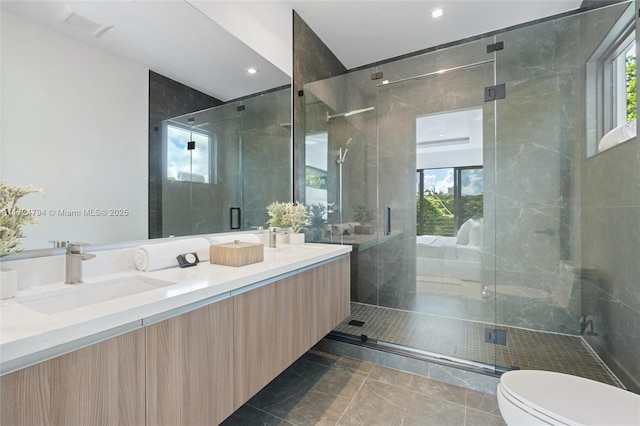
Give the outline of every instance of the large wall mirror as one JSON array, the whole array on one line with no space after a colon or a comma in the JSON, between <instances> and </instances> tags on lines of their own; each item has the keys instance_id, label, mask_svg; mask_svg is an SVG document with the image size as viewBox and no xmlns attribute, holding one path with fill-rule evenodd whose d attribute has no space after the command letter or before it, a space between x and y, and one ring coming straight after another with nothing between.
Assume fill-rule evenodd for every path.
<instances>
[{"instance_id":1,"label":"large wall mirror","mask_svg":"<svg viewBox=\"0 0 640 426\"><path fill-rule=\"evenodd\" d=\"M267 203L291 199L290 77L233 36L187 1L115 2L2 1L1 6L1 112L0 179L9 185L32 185L43 192L24 196L19 205L34 211L40 225L24 227L23 247L28 250L52 248L56 241L78 241L93 244L110 244L151 238L249 229L265 223ZM212 108L202 111L184 109L179 116L168 115L154 123L150 122L150 91L161 91L166 98L171 96L162 84L149 85L155 74L217 100ZM193 167L194 150L176 154L184 137L207 155L206 174ZM169 161L183 161L178 171ZM150 180L150 173L156 173L157 181Z\"/></svg>"}]
</instances>

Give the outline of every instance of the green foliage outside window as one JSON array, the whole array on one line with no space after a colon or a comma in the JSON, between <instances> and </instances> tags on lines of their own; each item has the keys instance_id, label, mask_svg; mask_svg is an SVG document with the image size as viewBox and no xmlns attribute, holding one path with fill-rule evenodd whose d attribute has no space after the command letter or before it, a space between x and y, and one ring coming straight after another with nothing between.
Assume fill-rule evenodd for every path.
<instances>
[{"instance_id":1,"label":"green foliage outside window","mask_svg":"<svg viewBox=\"0 0 640 426\"><path fill-rule=\"evenodd\" d=\"M417 219L417 229L420 230L420 221L422 221L423 227L423 231L425 235L449 236L454 236L455 232L454 198L454 194L446 193L437 193L434 191L426 190L423 196L424 200L424 210L422 218L420 216L420 196L416 195ZM478 218L483 216L483 195L475 195L473 196L464 196L462 200L460 224L473 217Z\"/></svg>"},{"instance_id":2,"label":"green foliage outside window","mask_svg":"<svg viewBox=\"0 0 640 426\"><path fill-rule=\"evenodd\" d=\"M310 166L306 166L305 181L306 186L313 188L327 190L327 172Z\"/></svg>"},{"instance_id":3,"label":"green foliage outside window","mask_svg":"<svg viewBox=\"0 0 640 426\"><path fill-rule=\"evenodd\" d=\"M420 195L417 195L416 199L418 215L418 230L419 226L421 219L425 235L454 236L454 194L437 193L434 191L426 190L423 196L424 202L424 208L422 218L420 216Z\"/></svg>"},{"instance_id":4,"label":"green foliage outside window","mask_svg":"<svg viewBox=\"0 0 640 426\"><path fill-rule=\"evenodd\" d=\"M627 122L629 122L636 119L637 112L636 111L636 59L635 55L630 55L626 57L626 65L625 69L626 73L626 85L627 107Z\"/></svg>"}]
</instances>

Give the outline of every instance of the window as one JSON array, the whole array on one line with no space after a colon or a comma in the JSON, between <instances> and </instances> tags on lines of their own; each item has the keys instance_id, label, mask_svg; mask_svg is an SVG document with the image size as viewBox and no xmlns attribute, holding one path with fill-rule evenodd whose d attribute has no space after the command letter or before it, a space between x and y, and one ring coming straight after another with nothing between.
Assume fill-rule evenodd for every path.
<instances>
[{"instance_id":1,"label":"window","mask_svg":"<svg viewBox=\"0 0 640 426\"><path fill-rule=\"evenodd\" d=\"M586 100L587 138L587 157L591 156L636 137L636 59L635 22L633 18L633 8L629 8L612 28L586 64L587 78Z\"/></svg>"},{"instance_id":2,"label":"window","mask_svg":"<svg viewBox=\"0 0 640 426\"><path fill-rule=\"evenodd\" d=\"M636 118L635 101L636 58L635 53L636 48L635 43L635 30L627 38L613 53L605 64L605 79L611 83L605 85L606 91L609 91L609 97L611 100L611 110L609 120L606 124L605 130L608 131L625 124Z\"/></svg>"},{"instance_id":3,"label":"window","mask_svg":"<svg viewBox=\"0 0 640 426\"><path fill-rule=\"evenodd\" d=\"M464 222L471 218L477 219L483 217L483 170L481 166L475 167L463 167L436 169L423 169L417 171L417 235L456 236L458 231Z\"/></svg>"},{"instance_id":4,"label":"window","mask_svg":"<svg viewBox=\"0 0 640 426\"><path fill-rule=\"evenodd\" d=\"M183 181L197 183L216 183L215 161L216 149L216 138L214 134L193 131L189 129L171 125L166 125L166 136L167 158L166 175L168 180L177 181Z\"/></svg>"},{"instance_id":5,"label":"window","mask_svg":"<svg viewBox=\"0 0 640 426\"><path fill-rule=\"evenodd\" d=\"M307 134L305 138L305 201L307 205L318 205L327 206L328 200L327 182L328 170L328 132L319 132L321 133Z\"/></svg>"}]
</instances>

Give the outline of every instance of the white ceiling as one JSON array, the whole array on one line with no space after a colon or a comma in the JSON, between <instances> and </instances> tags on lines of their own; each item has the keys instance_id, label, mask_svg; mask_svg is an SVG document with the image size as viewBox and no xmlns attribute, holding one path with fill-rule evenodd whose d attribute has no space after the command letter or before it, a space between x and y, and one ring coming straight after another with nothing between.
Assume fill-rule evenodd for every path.
<instances>
[{"instance_id":1,"label":"white ceiling","mask_svg":"<svg viewBox=\"0 0 640 426\"><path fill-rule=\"evenodd\" d=\"M140 63L159 73L223 100L232 99L290 83L292 52L291 10L295 10L349 69L551 15L578 8L583 0L426 0L404 1L270 0L256 1L180 0L96 0L74 1L44 0L1 0L2 8L46 26ZM97 39L63 23L60 17L65 8L101 24L114 26ZM435 20L430 17L430 11L437 7L444 7L444 16ZM250 77L245 71L250 65L259 68L259 74Z\"/></svg>"},{"instance_id":2,"label":"white ceiling","mask_svg":"<svg viewBox=\"0 0 640 426\"><path fill-rule=\"evenodd\" d=\"M583 0L452 0L376 1L301 1L287 1L341 61L349 69L420 50L478 35L578 8ZM441 7L445 14L439 19L431 19L431 11Z\"/></svg>"}]
</instances>

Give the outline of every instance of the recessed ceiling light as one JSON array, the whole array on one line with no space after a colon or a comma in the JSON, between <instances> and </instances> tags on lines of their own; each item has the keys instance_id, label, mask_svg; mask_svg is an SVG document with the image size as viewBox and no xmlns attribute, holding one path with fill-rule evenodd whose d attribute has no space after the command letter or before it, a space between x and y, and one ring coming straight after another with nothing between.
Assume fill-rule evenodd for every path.
<instances>
[{"instance_id":1,"label":"recessed ceiling light","mask_svg":"<svg viewBox=\"0 0 640 426\"><path fill-rule=\"evenodd\" d=\"M442 8L439 8L432 10L431 13L432 18L438 18L443 16L443 10Z\"/></svg>"},{"instance_id":2,"label":"recessed ceiling light","mask_svg":"<svg viewBox=\"0 0 640 426\"><path fill-rule=\"evenodd\" d=\"M248 68L247 71L250 74L255 74L259 71L255 68L251 67L252 68Z\"/></svg>"}]
</instances>

